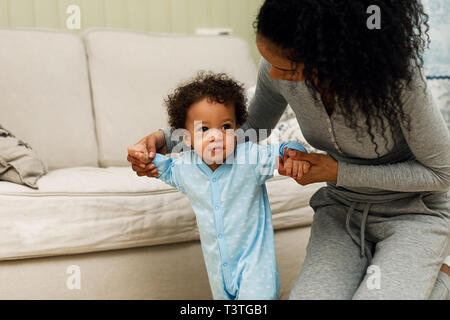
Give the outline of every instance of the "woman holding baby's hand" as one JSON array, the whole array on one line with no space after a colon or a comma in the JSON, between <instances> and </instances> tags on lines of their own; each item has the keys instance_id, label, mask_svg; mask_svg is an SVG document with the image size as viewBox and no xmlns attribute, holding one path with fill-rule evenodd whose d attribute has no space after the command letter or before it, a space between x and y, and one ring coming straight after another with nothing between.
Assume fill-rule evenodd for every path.
<instances>
[{"instance_id":1,"label":"woman holding baby's hand","mask_svg":"<svg viewBox=\"0 0 450 320\"><path fill-rule=\"evenodd\" d=\"M278 170L280 174L294 178L298 183L304 186L309 184L321 182L336 182L338 170L338 162L328 155L313 153L309 154L296 150L288 150L290 151L285 153ZM299 174L290 167L285 164L289 159L303 161L308 164L304 166L302 171L298 170Z\"/></svg>"},{"instance_id":2,"label":"woman holding baby's hand","mask_svg":"<svg viewBox=\"0 0 450 320\"><path fill-rule=\"evenodd\" d=\"M289 104L295 113L304 137L314 148L325 151L327 155L295 153L293 159L308 161L311 167L296 179L302 185L318 182L328 183L313 195L309 203L315 212L306 258L290 295L290 299L445 299L449 296L450 280L447 268L441 266L449 253L450 221L448 190L450 186L450 135L442 115L430 96L422 71L424 51L427 45L427 17L419 0L375 1L382 15L380 29L369 28L367 9L374 4L372 0L319 1L315 0L266 0L260 10L255 24L257 33L256 44L262 56L255 94L250 104L248 120L240 129L273 129ZM170 151L174 146L167 128L139 141L149 153ZM138 175L156 176L149 155L134 145L129 150L129 159ZM294 172L281 163L280 174L292 176ZM371 283L374 271L381 277L375 289ZM138 150L142 160L135 155Z\"/></svg>"}]
</instances>

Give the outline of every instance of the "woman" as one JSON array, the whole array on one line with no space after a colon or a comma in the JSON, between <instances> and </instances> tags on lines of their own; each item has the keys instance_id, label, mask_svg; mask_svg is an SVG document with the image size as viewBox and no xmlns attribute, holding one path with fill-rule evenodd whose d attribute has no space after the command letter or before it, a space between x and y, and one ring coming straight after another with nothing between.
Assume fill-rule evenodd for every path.
<instances>
[{"instance_id":1,"label":"woman","mask_svg":"<svg viewBox=\"0 0 450 320\"><path fill-rule=\"evenodd\" d=\"M346 0L266 0L256 19L257 45L262 56L255 95L249 106L249 117L242 129L273 129L288 104L295 112L304 137L313 147L326 151L328 155L291 152L289 156L311 162L310 171L300 177L289 168L280 167L279 173L294 177L302 185L327 181L327 186L317 191L309 202L315 212L305 261L289 298L296 299L445 299L450 285L448 270L442 264L449 251L450 222L448 192L450 184L450 135L440 112L432 102L421 72L423 52L426 46L427 18L418 0ZM157 172L151 164L140 166L151 161L155 151L164 153L173 147L168 128L150 135L128 150L128 159L139 176L155 176ZM375 3L380 9L381 29L367 28L367 8ZM135 152L145 147L150 157L134 158Z\"/></svg>"}]
</instances>

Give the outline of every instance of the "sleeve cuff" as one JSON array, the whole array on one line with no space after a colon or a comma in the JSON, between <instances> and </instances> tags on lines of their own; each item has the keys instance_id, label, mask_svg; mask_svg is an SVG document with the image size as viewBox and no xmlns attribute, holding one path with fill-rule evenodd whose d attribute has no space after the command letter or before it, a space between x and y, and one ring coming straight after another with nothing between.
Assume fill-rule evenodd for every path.
<instances>
[{"instance_id":1,"label":"sleeve cuff","mask_svg":"<svg viewBox=\"0 0 450 320\"><path fill-rule=\"evenodd\" d=\"M338 170L337 177L336 186L343 186L345 183L344 179L345 175L346 167L346 163L341 161L338 161Z\"/></svg>"},{"instance_id":2,"label":"sleeve cuff","mask_svg":"<svg viewBox=\"0 0 450 320\"><path fill-rule=\"evenodd\" d=\"M450 255L448 256L447 256L444 262L446 265L450 267Z\"/></svg>"},{"instance_id":3,"label":"sleeve cuff","mask_svg":"<svg viewBox=\"0 0 450 320\"><path fill-rule=\"evenodd\" d=\"M167 169L168 165L167 165L169 158L163 155L157 153L153 159L152 162L155 166L158 171L158 176L155 178L161 178L161 176L166 169Z\"/></svg>"},{"instance_id":4,"label":"sleeve cuff","mask_svg":"<svg viewBox=\"0 0 450 320\"><path fill-rule=\"evenodd\" d=\"M360 174L358 174L358 165L356 165L341 161L338 161L338 171L336 185L337 186L357 187L364 184L365 183L361 184L361 181L357 181L356 178L360 178L363 176Z\"/></svg>"},{"instance_id":5,"label":"sleeve cuff","mask_svg":"<svg viewBox=\"0 0 450 320\"><path fill-rule=\"evenodd\" d=\"M284 155L284 150L285 148L289 149L293 149L307 153L307 151L302 145L297 142L290 142L286 143L282 143L279 148L279 153L282 158Z\"/></svg>"}]
</instances>

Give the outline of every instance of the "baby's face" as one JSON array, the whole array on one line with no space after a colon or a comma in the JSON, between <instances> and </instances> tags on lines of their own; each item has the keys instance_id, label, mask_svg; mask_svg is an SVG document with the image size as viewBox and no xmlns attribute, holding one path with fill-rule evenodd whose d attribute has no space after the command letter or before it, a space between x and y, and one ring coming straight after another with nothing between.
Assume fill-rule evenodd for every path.
<instances>
[{"instance_id":1,"label":"baby's face","mask_svg":"<svg viewBox=\"0 0 450 320\"><path fill-rule=\"evenodd\" d=\"M191 136L184 139L185 144L192 146L198 155L211 167L216 168L223 163L227 156L233 153L235 146L235 130L239 127L236 123L235 109L234 106L228 106L216 102L212 102L205 98L194 104L188 109L186 123L186 128L189 132Z\"/></svg>"}]
</instances>

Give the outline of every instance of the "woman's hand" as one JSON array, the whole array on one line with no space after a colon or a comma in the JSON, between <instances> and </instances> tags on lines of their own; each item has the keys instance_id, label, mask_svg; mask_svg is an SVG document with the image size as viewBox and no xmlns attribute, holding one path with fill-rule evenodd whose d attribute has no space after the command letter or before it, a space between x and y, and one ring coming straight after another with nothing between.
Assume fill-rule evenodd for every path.
<instances>
[{"instance_id":1,"label":"woman's hand","mask_svg":"<svg viewBox=\"0 0 450 320\"><path fill-rule=\"evenodd\" d=\"M296 150L291 149L284 153L283 159L279 156L279 168L278 170L280 174L294 178L299 184L304 185L320 182L337 182L338 162L328 155L313 153L306 153ZM287 171L284 164L288 159L288 157L294 160L308 161L311 165L308 172L304 171L302 177L294 176L292 171Z\"/></svg>"},{"instance_id":2,"label":"woman's hand","mask_svg":"<svg viewBox=\"0 0 450 320\"><path fill-rule=\"evenodd\" d=\"M158 174L156 167L151 162L157 153L164 154L167 152L166 144L164 134L162 130L159 130L145 137L136 144L132 146L128 147L128 154L127 159L132 165L132 170L134 170L138 176L156 177Z\"/></svg>"}]
</instances>

